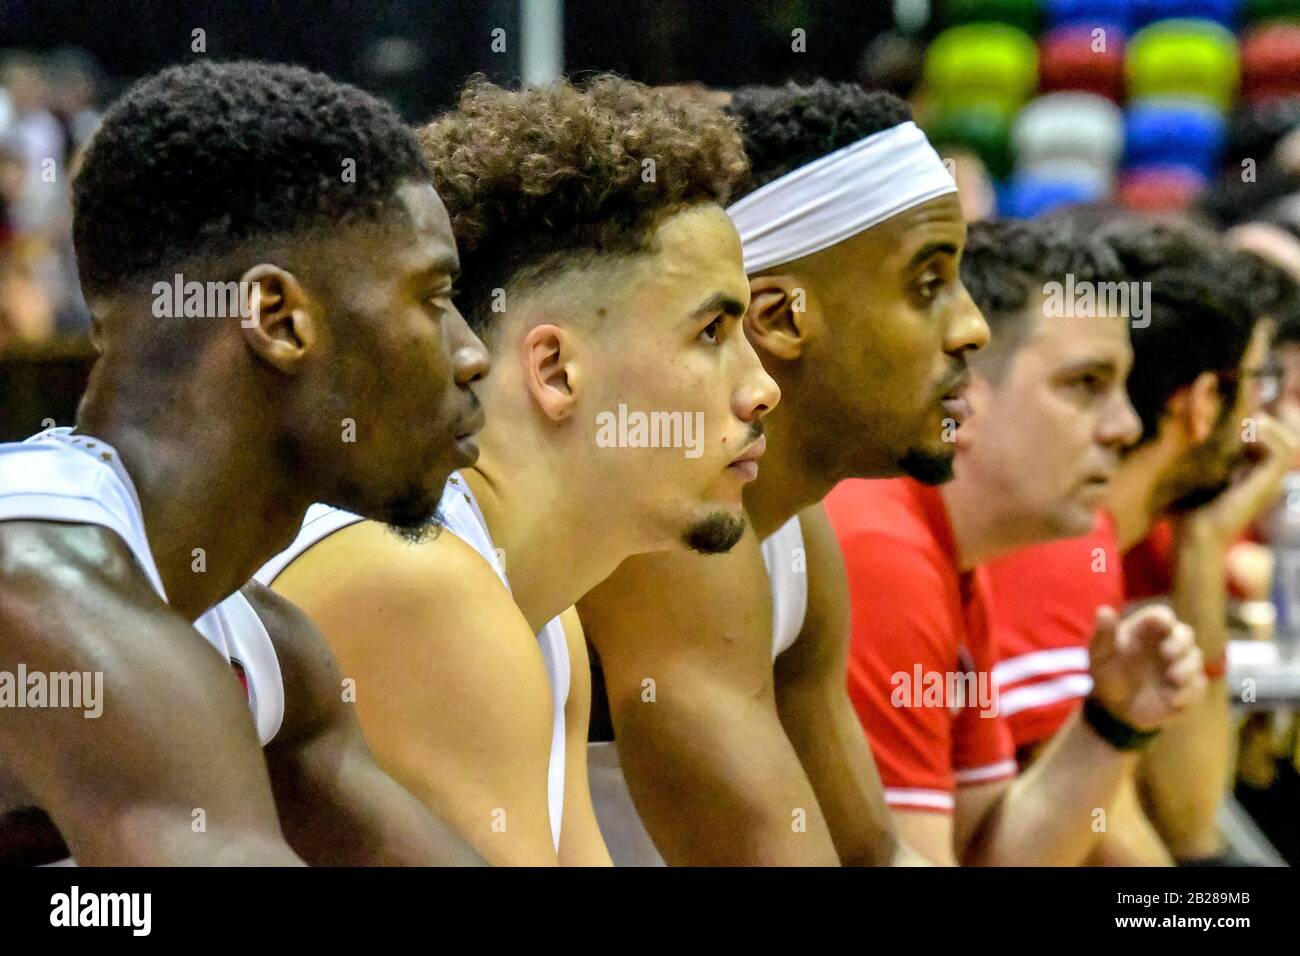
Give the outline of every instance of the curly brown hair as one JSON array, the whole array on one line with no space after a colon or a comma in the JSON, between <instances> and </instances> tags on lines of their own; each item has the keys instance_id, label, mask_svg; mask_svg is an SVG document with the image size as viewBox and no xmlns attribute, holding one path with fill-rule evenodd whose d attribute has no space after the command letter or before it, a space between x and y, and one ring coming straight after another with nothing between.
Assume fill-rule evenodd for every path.
<instances>
[{"instance_id":1,"label":"curly brown hair","mask_svg":"<svg viewBox=\"0 0 1300 956\"><path fill-rule=\"evenodd\" d=\"M735 121L716 108L612 75L596 75L577 87L564 79L519 91L505 90L476 76L464 88L457 108L428 124L418 134L450 218L463 264L460 305L472 325L485 331L492 288L520 289L567 268L589 265L594 257L652 252L653 229L668 215L698 203L724 204L749 169Z\"/></svg>"}]
</instances>

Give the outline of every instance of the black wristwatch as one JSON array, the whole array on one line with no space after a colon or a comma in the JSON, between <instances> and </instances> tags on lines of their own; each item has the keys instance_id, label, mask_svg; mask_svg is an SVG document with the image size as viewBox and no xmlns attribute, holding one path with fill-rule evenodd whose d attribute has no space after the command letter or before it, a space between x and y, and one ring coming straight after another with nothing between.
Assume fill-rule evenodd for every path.
<instances>
[{"instance_id":1,"label":"black wristwatch","mask_svg":"<svg viewBox=\"0 0 1300 956\"><path fill-rule=\"evenodd\" d=\"M1085 699L1082 711L1085 722L1104 740L1119 751L1136 751L1145 747L1159 733L1159 729L1146 731L1140 730L1117 717L1094 697L1090 695Z\"/></svg>"}]
</instances>

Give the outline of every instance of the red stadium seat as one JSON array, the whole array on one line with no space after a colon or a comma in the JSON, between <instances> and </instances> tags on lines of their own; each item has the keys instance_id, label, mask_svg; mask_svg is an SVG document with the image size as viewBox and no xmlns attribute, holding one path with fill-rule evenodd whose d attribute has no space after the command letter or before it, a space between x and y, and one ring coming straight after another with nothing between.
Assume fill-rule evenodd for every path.
<instances>
[{"instance_id":1,"label":"red stadium seat","mask_svg":"<svg viewBox=\"0 0 1300 956\"><path fill-rule=\"evenodd\" d=\"M1251 29L1243 36L1241 49L1242 91L1247 100L1258 101L1271 98L1300 95L1300 24L1285 23Z\"/></svg>"},{"instance_id":2,"label":"red stadium seat","mask_svg":"<svg viewBox=\"0 0 1300 956\"><path fill-rule=\"evenodd\" d=\"M1187 168L1145 167L1131 170L1122 176L1117 192L1120 202L1127 207L1136 211L1152 213L1185 211L1194 203L1209 181Z\"/></svg>"},{"instance_id":3,"label":"red stadium seat","mask_svg":"<svg viewBox=\"0 0 1300 956\"><path fill-rule=\"evenodd\" d=\"M1040 87L1043 92L1066 91L1088 92L1122 103L1125 95L1124 50L1125 37L1116 29L1109 29L1099 38L1094 37L1094 27L1066 26L1048 33L1041 44L1039 68ZM1099 40L1104 42L1104 49L1093 50L1095 46L1101 47Z\"/></svg>"}]
</instances>

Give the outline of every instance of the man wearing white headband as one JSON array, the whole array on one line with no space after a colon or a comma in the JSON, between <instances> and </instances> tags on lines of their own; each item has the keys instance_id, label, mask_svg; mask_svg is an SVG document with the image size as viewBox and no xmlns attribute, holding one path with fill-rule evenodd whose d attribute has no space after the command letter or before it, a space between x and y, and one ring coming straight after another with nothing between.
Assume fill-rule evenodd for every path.
<instances>
[{"instance_id":1,"label":"man wearing white headband","mask_svg":"<svg viewBox=\"0 0 1300 956\"><path fill-rule=\"evenodd\" d=\"M591 778L602 827L616 862L640 862L651 856L637 814L670 864L884 864L901 860L872 756L844 688L849 608L842 559L819 502L843 477L909 475L933 484L951 477L952 431L965 415L966 353L987 343L989 329L960 282L959 262L966 231L951 177L898 98L823 80L808 88L753 88L737 91L729 108L740 120L753 170L749 193L728 209L741 234L752 296L745 329L785 397L767 420L769 447L760 476L744 493L751 529L728 556L660 555L633 557L578 606L588 635L599 657L618 752L609 743L593 743ZM620 792L620 761L636 811Z\"/></svg>"}]
</instances>

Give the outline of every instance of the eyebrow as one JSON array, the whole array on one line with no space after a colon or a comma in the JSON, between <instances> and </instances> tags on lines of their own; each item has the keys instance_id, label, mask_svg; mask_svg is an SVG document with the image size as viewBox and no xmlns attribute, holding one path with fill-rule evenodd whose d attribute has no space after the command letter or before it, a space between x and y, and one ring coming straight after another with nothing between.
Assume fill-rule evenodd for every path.
<instances>
[{"instance_id":1,"label":"eyebrow","mask_svg":"<svg viewBox=\"0 0 1300 956\"><path fill-rule=\"evenodd\" d=\"M1120 364L1117 360L1109 358L1103 359L1085 359L1077 361L1058 370L1057 374L1062 377L1068 377L1088 372L1105 372L1113 375L1118 371Z\"/></svg>"},{"instance_id":2,"label":"eyebrow","mask_svg":"<svg viewBox=\"0 0 1300 956\"><path fill-rule=\"evenodd\" d=\"M923 246L911 257L904 270L910 270L936 254L945 253L956 257L958 250L956 244L946 240L930 241Z\"/></svg>"},{"instance_id":3,"label":"eyebrow","mask_svg":"<svg viewBox=\"0 0 1300 956\"><path fill-rule=\"evenodd\" d=\"M691 313L691 319L704 315L720 311L731 316L742 316L746 310L744 305L737 299L724 293L717 293L707 300Z\"/></svg>"}]
</instances>

